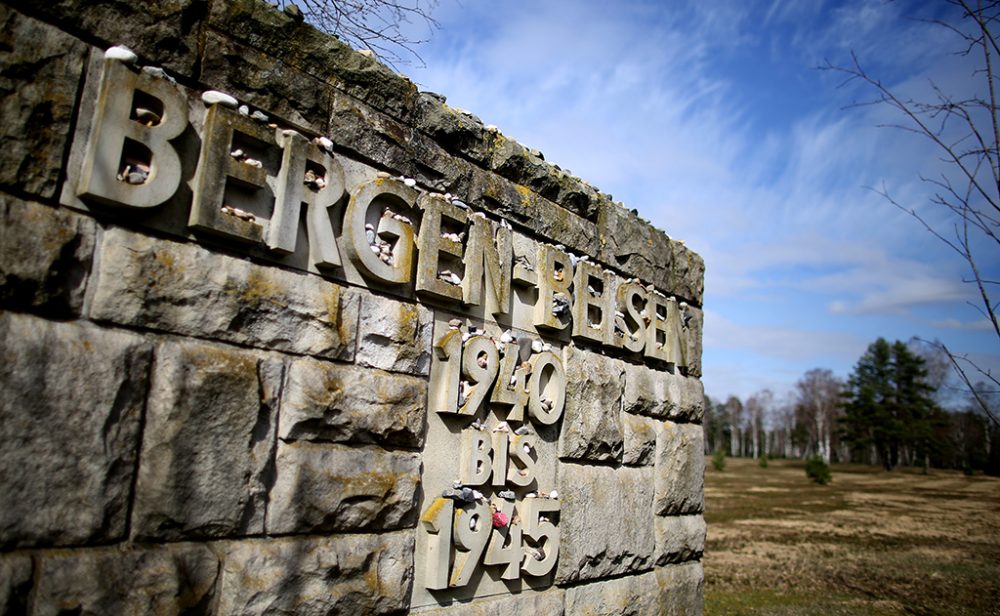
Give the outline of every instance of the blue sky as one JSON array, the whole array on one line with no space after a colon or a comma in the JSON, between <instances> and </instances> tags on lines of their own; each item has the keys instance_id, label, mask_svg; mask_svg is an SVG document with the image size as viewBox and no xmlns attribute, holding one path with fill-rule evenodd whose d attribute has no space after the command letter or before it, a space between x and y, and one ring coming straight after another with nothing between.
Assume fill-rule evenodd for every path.
<instances>
[{"instance_id":1,"label":"blue sky","mask_svg":"<svg viewBox=\"0 0 1000 616\"><path fill-rule=\"evenodd\" d=\"M902 203L919 209L937 223L948 224L928 203L929 190L918 176L940 174L942 166L926 139L876 125L897 120L884 107L844 107L871 97L857 84L842 85L842 76L814 69L825 61L848 63L852 49L867 69L898 90L916 97L928 94L930 80L950 91L968 93L979 87L968 59L949 53L960 47L952 34L923 20L949 16L944 3L876 0L773 2L715 0L694 2L554 0L550 1L442 0L433 14L442 27L419 50L427 67L406 66L403 71L423 89L445 94L451 106L465 109L607 192L701 254L706 260L704 382L711 397L746 396L766 386L782 396L807 369L825 367L844 377L874 339L935 338L1000 370L997 341L983 316L966 302L976 302L975 288L962 282L966 264L920 226L867 187L885 187ZM980 266L997 278L1000 260L995 250L982 253Z\"/></svg>"}]
</instances>

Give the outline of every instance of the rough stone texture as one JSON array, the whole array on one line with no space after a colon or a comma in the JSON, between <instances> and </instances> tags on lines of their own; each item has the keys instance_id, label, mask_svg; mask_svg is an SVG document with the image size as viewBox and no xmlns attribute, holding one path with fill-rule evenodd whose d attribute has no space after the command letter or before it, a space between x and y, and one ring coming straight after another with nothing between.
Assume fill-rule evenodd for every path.
<instances>
[{"instance_id":1,"label":"rough stone texture","mask_svg":"<svg viewBox=\"0 0 1000 616\"><path fill-rule=\"evenodd\" d=\"M704 499L703 495L705 462L703 452L703 431L701 426L693 424L678 424L666 420L658 434L656 451L655 482L655 497L654 508L657 515L672 515L698 513L703 511Z\"/></svg>"},{"instance_id":2,"label":"rough stone texture","mask_svg":"<svg viewBox=\"0 0 1000 616\"><path fill-rule=\"evenodd\" d=\"M704 576L702 562L695 562L681 565L674 565L656 569L656 577L659 588L660 609L659 613L663 616L701 616L703 612L703 594Z\"/></svg>"},{"instance_id":3,"label":"rough stone texture","mask_svg":"<svg viewBox=\"0 0 1000 616\"><path fill-rule=\"evenodd\" d=\"M600 247L600 260L624 272L638 277L646 284L652 283L660 290L666 293L676 293L676 289L670 285L670 276L672 269L673 243L666 234L635 215L631 211L616 203L602 202L599 219Z\"/></svg>"},{"instance_id":4,"label":"rough stone texture","mask_svg":"<svg viewBox=\"0 0 1000 616\"><path fill-rule=\"evenodd\" d=\"M160 240L114 228L105 232L102 244L90 313L94 319L165 330L187 335L207 337L264 348L319 356L332 359L351 360L354 352L358 297L355 293L314 275L301 274L253 264L245 260L219 255L194 245Z\"/></svg>"},{"instance_id":5,"label":"rough stone texture","mask_svg":"<svg viewBox=\"0 0 1000 616\"><path fill-rule=\"evenodd\" d=\"M37 14L41 19L52 21L70 30L86 32L99 39L103 48L113 45L126 45L140 56L140 60L153 59L161 66L188 75L196 75L198 48L198 31L208 3L201 0L173 0L151 3L138 3L127 0L54 0L44 3L17 2L27 12Z\"/></svg>"},{"instance_id":6,"label":"rough stone texture","mask_svg":"<svg viewBox=\"0 0 1000 616\"><path fill-rule=\"evenodd\" d=\"M656 542L655 559L658 566L668 563L686 561L700 558L704 550L707 526L702 515L685 515L683 516L656 517Z\"/></svg>"},{"instance_id":7,"label":"rough stone texture","mask_svg":"<svg viewBox=\"0 0 1000 616\"><path fill-rule=\"evenodd\" d=\"M598 225L536 194L529 188L492 173L473 167L468 189L464 196L467 202L483 208L565 246L577 254L597 255L599 247Z\"/></svg>"},{"instance_id":8,"label":"rough stone texture","mask_svg":"<svg viewBox=\"0 0 1000 616\"><path fill-rule=\"evenodd\" d=\"M652 504L652 469L638 468L618 468L562 464L559 474L561 508L559 524L561 535L560 552L555 582L560 583L605 577L647 570L653 566L654 524L650 512Z\"/></svg>"},{"instance_id":9,"label":"rough stone texture","mask_svg":"<svg viewBox=\"0 0 1000 616\"><path fill-rule=\"evenodd\" d=\"M362 297L358 330L358 346L356 360L361 365L393 371L419 375L427 375L430 367L433 321L433 313L427 308L419 304L402 302L379 296L367 294Z\"/></svg>"},{"instance_id":10,"label":"rough stone texture","mask_svg":"<svg viewBox=\"0 0 1000 616\"><path fill-rule=\"evenodd\" d=\"M565 598L565 613L571 615L634 616L646 616L658 613L659 602L657 581L654 573L650 572L636 576L628 576L612 580L567 588Z\"/></svg>"},{"instance_id":11,"label":"rough stone texture","mask_svg":"<svg viewBox=\"0 0 1000 616\"><path fill-rule=\"evenodd\" d=\"M644 466L653 464L656 445L658 422L655 420L623 413L622 418L624 441L622 463L631 465Z\"/></svg>"},{"instance_id":12,"label":"rough stone texture","mask_svg":"<svg viewBox=\"0 0 1000 616\"><path fill-rule=\"evenodd\" d=\"M420 482L420 454L389 452L377 449L355 448L305 442L279 443L276 462L276 478L271 493L266 530L272 534L395 529L415 524L417 511L417 492Z\"/></svg>"},{"instance_id":13,"label":"rough stone texture","mask_svg":"<svg viewBox=\"0 0 1000 616\"><path fill-rule=\"evenodd\" d=\"M266 55L251 47L234 42L211 31L206 37L205 52L202 67L202 80L209 84L262 109L267 113L322 134L326 132L327 117L331 102L332 89L321 81L290 66L277 57Z\"/></svg>"},{"instance_id":14,"label":"rough stone texture","mask_svg":"<svg viewBox=\"0 0 1000 616\"><path fill-rule=\"evenodd\" d=\"M279 422L279 437L286 440L299 440L388 444L415 447L421 446L426 428L425 420L427 389L426 380L374 370L367 370L309 359L300 359L290 364L285 385Z\"/></svg>"},{"instance_id":15,"label":"rough stone texture","mask_svg":"<svg viewBox=\"0 0 1000 616\"><path fill-rule=\"evenodd\" d=\"M688 306L687 311L691 318L688 325L687 334L688 361L687 374L694 377L702 377L702 345L704 325L704 314L702 310L694 307Z\"/></svg>"},{"instance_id":16,"label":"rough stone texture","mask_svg":"<svg viewBox=\"0 0 1000 616\"><path fill-rule=\"evenodd\" d=\"M675 241L670 243L672 253L669 283L667 287L671 292L692 302L697 306L701 306L703 301L705 266L703 258L681 242Z\"/></svg>"},{"instance_id":17,"label":"rough stone texture","mask_svg":"<svg viewBox=\"0 0 1000 616\"><path fill-rule=\"evenodd\" d=\"M125 532L126 514L138 443L140 421L150 359L149 345L137 336L74 323L54 323L29 316L5 313L0 314L0 440L0 493L4 504L0 509L0 548L48 545L68 545L121 539Z\"/></svg>"},{"instance_id":18,"label":"rough stone texture","mask_svg":"<svg viewBox=\"0 0 1000 616\"><path fill-rule=\"evenodd\" d=\"M206 545L181 544L151 547L99 548L39 555L37 588L33 598L33 615L42 616L70 614L208 614L218 570L218 559Z\"/></svg>"},{"instance_id":19,"label":"rough stone texture","mask_svg":"<svg viewBox=\"0 0 1000 616\"><path fill-rule=\"evenodd\" d=\"M567 347L564 351L564 363L566 374L566 396L563 420L558 448L559 458L604 461L621 459L623 444L623 432L621 422L621 404L624 368L621 361L574 347Z\"/></svg>"},{"instance_id":20,"label":"rough stone texture","mask_svg":"<svg viewBox=\"0 0 1000 616\"><path fill-rule=\"evenodd\" d=\"M79 315L81 309L93 253L95 233L94 221L68 211L22 201L0 194L0 304L22 310L35 310L57 316Z\"/></svg>"},{"instance_id":21,"label":"rough stone texture","mask_svg":"<svg viewBox=\"0 0 1000 616\"><path fill-rule=\"evenodd\" d=\"M221 537L262 532L269 460L273 449L276 410L281 380L282 363L255 353L214 345L166 343L157 350L144 434L133 517L133 534L139 538L175 539L185 537Z\"/></svg>"},{"instance_id":22,"label":"rough stone texture","mask_svg":"<svg viewBox=\"0 0 1000 616\"><path fill-rule=\"evenodd\" d=\"M28 596L30 592L33 580L33 567L32 558L27 554L14 554L0 555L0 614L8 615L27 614Z\"/></svg>"},{"instance_id":23,"label":"rough stone texture","mask_svg":"<svg viewBox=\"0 0 1000 616\"><path fill-rule=\"evenodd\" d=\"M4 118L0 126L0 185L12 187L47 199L55 194L64 150L67 145L74 104L86 53L86 45L48 25L27 17L5 6L0 6L0 117Z\"/></svg>"},{"instance_id":24,"label":"rough stone texture","mask_svg":"<svg viewBox=\"0 0 1000 616\"><path fill-rule=\"evenodd\" d=\"M651 368L645 365L625 364L625 379L623 403L624 412L660 418L666 418L673 409L674 402L671 398L668 386L671 375Z\"/></svg>"},{"instance_id":25,"label":"rough stone texture","mask_svg":"<svg viewBox=\"0 0 1000 616\"><path fill-rule=\"evenodd\" d=\"M704 386L700 380L692 377L685 377L673 376L668 390L673 403L671 412L666 416L671 419L677 419L698 422L702 421L705 409Z\"/></svg>"},{"instance_id":26,"label":"rough stone texture","mask_svg":"<svg viewBox=\"0 0 1000 616\"><path fill-rule=\"evenodd\" d=\"M515 594L489 599L482 599L472 602L461 602L445 607L413 611L420 616L508 616L512 614L522 614L526 616L563 616L563 614L579 614L574 612L564 612L564 592L560 589L553 589L540 593L529 593Z\"/></svg>"},{"instance_id":27,"label":"rough stone texture","mask_svg":"<svg viewBox=\"0 0 1000 616\"><path fill-rule=\"evenodd\" d=\"M475 116L450 107L444 102L444 97L426 92L420 92L416 104L415 127L431 137L449 151L459 153L482 165L487 162L490 152L490 145L495 135L486 131L481 120Z\"/></svg>"},{"instance_id":28,"label":"rough stone texture","mask_svg":"<svg viewBox=\"0 0 1000 616\"><path fill-rule=\"evenodd\" d=\"M413 533L392 533L380 535L348 535L319 538L289 538L244 541L228 545L224 556L216 610L217 614L293 614L300 616L339 614L388 614L402 612L407 608L413 577Z\"/></svg>"}]
</instances>

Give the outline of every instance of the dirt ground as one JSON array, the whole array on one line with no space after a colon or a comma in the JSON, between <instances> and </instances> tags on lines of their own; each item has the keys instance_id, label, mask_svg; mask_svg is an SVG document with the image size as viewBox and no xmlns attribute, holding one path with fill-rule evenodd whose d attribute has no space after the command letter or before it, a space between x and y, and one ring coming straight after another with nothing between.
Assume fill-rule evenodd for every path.
<instances>
[{"instance_id":1,"label":"dirt ground","mask_svg":"<svg viewBox=\"0 0 1000 616\"><path fill-rule=\"evenodd\" d=\"M820 486L807 479L802 461L770 460L766 469L750 459L727 458L725 471L715 471L709 458L706 464L705 488L708 535L704 558L706 616L745 614L789 615L794 614L883 614L1000 615L1000 477L967 476L958 472L933 470L926 476L917 469L901 469L888 474L876 467L834 464L832 484Z\"/></svg>"}]
</instances>

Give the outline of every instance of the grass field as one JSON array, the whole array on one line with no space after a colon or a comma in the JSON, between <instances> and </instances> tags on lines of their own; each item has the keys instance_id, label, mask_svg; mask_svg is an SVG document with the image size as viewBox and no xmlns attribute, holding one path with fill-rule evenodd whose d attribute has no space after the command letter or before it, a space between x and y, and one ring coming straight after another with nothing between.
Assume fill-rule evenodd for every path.
<instances>
[{"instance_id":1,"label":"grass field","mask_svg":"<svg viewBox=\"0 0 1000 616\"><path fill-rule=\"evenodd\" d=\"M705 488L708 535L704 558L706 615L885 614L1000 615L1000 479L982 476L968 477L953 471L932 471L927 476L912 468L885 473L878 468L856 465L833 465L833 483L821 487L806 478L802 461L771 460L766 469L749 459L728 458L725 471L718 472L707 462Z\"/></svg>"}]
</instances>

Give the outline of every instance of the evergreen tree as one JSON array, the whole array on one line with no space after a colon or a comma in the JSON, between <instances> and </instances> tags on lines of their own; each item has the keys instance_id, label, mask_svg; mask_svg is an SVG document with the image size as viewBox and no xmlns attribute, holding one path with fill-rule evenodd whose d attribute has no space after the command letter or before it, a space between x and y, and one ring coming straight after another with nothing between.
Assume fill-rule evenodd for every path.
<instances>
[{"instance_id":1,"label":"evergreen tree","mask_svg":"<svg viewBox=\"0 0 1000 616\"><path fill-rule=\"evenodd\" d=\"M934 420L937 408L932 398L933 390L926 382L927 373L922 359L901 342L889 343L882 337L870 345L859 361L849 379L844 397L845 416L842 420L844 438L853 444L856 450L865 453L872 448L885 470L892 470L902 461L913 463L918 460L926 464L934 444Z\"/></svg>"}]
</instances>

